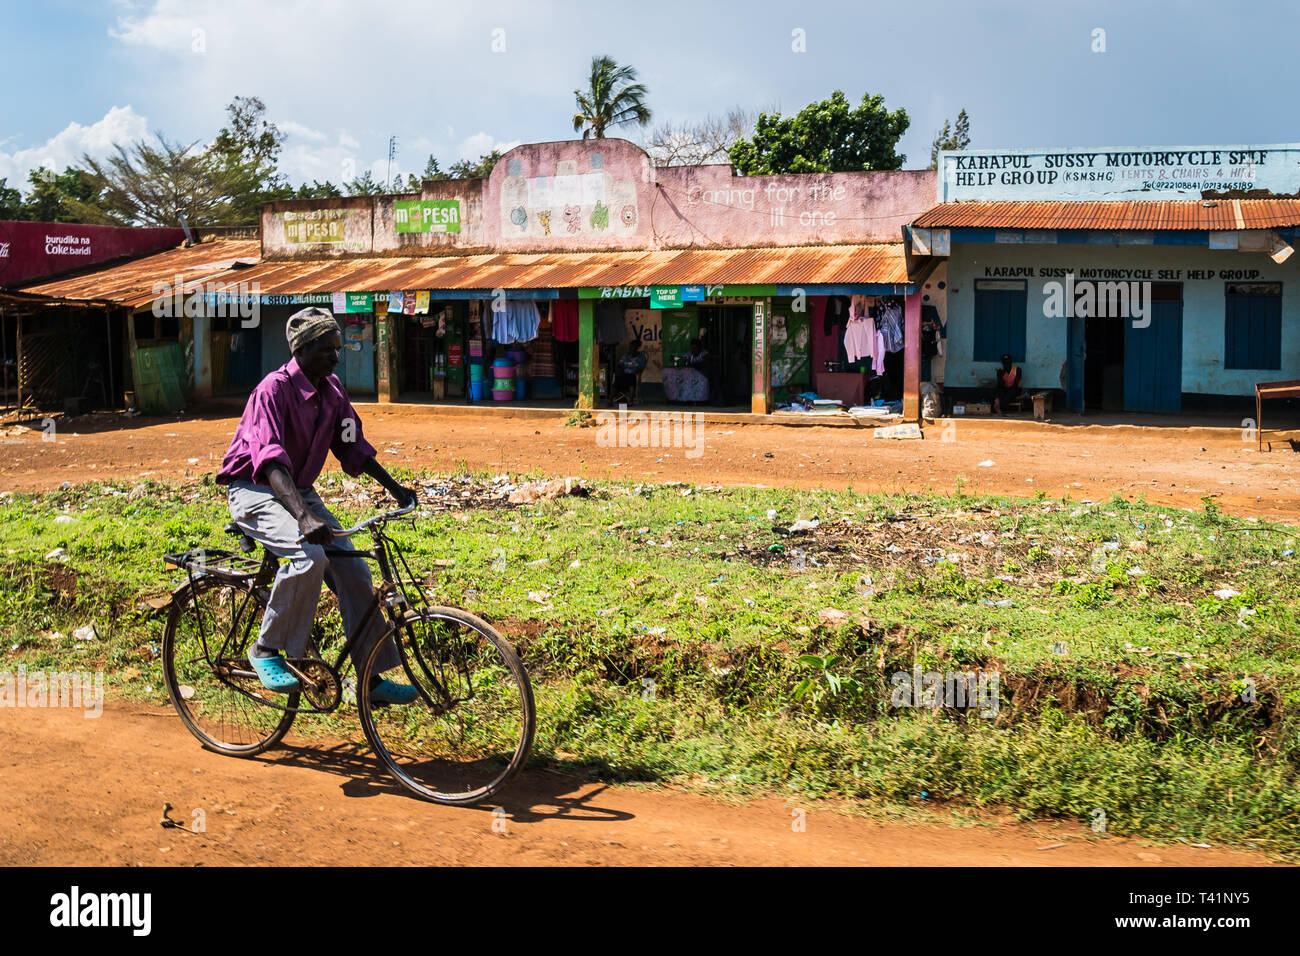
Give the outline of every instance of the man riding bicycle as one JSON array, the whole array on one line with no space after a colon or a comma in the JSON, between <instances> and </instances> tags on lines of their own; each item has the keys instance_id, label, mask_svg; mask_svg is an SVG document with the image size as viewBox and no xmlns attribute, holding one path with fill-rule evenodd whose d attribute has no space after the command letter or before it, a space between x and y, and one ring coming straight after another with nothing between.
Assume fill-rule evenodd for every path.
<instances>
[{"instance_id":1,"label":"man riding bicycle","mask_svg":"<svg viewBox=\"0 0 1300 956\"><path fill-rule=\"evenodd\" d=\"M334 531L342 528L312 487L331 451L349 476L365 474L379 482L403 508L415 500L416 492L397 483L375 458L376 449L363 438L360 420L333 371L339 363L343 335L331 311L309 307L290 316L285 330L293 358L261 380L249 399L215 481L229 486L228 499L232 519L252 538L281 560L256 642L248 649L249 662L266 689L287 694L299 690L299 682L281 657L303 658L324 581L337 596L346 633L354 634L373 599L370 571L364 559L326 555L325 544L351 550L349 538L335 538ZM379 676L401 662L390 637L371 678L371 701L394 704L410 703L416 696L415 688ZM375 614L351 654L359 676L374 641L386 630L382 615Z\"/></svg>"}]
</instances>

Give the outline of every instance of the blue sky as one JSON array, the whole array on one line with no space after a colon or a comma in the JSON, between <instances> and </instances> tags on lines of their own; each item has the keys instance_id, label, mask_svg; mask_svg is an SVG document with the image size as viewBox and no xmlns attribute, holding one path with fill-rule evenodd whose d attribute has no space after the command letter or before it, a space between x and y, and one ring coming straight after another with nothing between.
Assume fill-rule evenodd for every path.
<instances>
[{"instance_id":1,"label":"blue sky","mask_svg":"<svg viewBox=\"0 0 1300 956\"><path fill-rule=\"evenodd\" d=\"M1288 2L1073 2L1018 0L869 3L776 0L631 3L540 0L410 3L387 0L140 0L0 2L0 54L6 90L0 101L0 177L25 184L27 169L49 161L58 167L158 130L186 142L210 138L224 121L224 106L236 94L257 95L267 102L269 117L289 134L281 164L291 179L346 179L375 164L384 173L388 135L399 136L398 170L418 171L431 151L445 165L502 144L572 138L573 88L582 85L592 54L604 53L637 67L657 123L693 120L737 106L791 112L840 88L855 102L866 92L883 94L889 108L904 107L913 121L901 144L909 168L925 167L934 132L963 106L969 111L975 148L1048 146L1254 144L1300 141L1300 109L1290 91L1300 7ZM1092 52L1096 29L1104 30L1105 52ZM806 51L792 50L795 30L804 30ZM611 134L640 138L634 127Z\"/></svg>"}]
</instances>

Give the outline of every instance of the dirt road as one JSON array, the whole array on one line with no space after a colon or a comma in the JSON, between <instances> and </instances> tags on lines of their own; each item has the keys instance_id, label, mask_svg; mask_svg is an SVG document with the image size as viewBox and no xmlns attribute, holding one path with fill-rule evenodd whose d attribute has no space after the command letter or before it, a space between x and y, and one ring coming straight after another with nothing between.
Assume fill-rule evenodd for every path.
<instances>
[{"instance_id":1,"label":"dirt road","mask_svg":"<svg viewBox=\"0 0 1300 956\"><path fill-rule=\"evenodd\" d=\"M960 475L967 491L1032 496L1036 491L1102 501L1115 493L1131 498L1143 493L1149 501L1200 508L1202 496L1213 495L1223 510L1240 515L1300 523L1300 461L1285 443L1264 454L1238 429L1063 425L971 419L928 426L925 441L874 440L866 427L792 427L735 423L703 424L691 447L625 447L601 445L602 429L565 427L559 414L538 418L504 418L490 411L442 410L416 406L358 405L366 437L379 449L382 462L451 470L464 461L469 467L661 481L855 489L866 491L932 490L951 493ZM239 415L236 408L166 420L87 416L59 426L48 441L40 430L0 436L0 490L30 491L105 477L180 479L217 471Z\"/></svg>"},{"instance_id":2,"label":"dirt road","mask_svg":"<svg viewBox=\"0 0 1300 956\"><path fill-rule=\"evenodd\" d=\"M173 714L125 701L110 701L99 718L86 718L80 710L0 708L0 865L471 865L856 865L1193 866L1266 864L1261 854L1180 845L1152 846L1138 840L1094 837L1084 826L998 822L997 826L877 823L821 809L807 809L802 833L794 828L798 806L771 799L736 805L693 794L580 783L555 771L528 771L498 805L452 809L406 797L374 764L290 735L283 747L252 761L227 758L202 750ZM197 807L204 811L205 832L189 833L160 826L164 802L172 804L171 818L189 824Z\"/></svg>"}]
</instances>

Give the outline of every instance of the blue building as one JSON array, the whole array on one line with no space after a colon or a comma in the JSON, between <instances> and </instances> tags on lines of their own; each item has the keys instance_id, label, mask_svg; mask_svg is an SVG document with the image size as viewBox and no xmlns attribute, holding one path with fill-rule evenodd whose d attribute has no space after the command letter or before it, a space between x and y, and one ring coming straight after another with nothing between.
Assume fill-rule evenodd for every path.
<instances>
[{"instance_id":1,"label":"blue building","mask_svg":"<svg viewBox=\"0 0 1300 956\"><path fill-rule=\"evenodd\" d=\"M1255 383L1300 379L1300 256L1292 256L1300 214L1300 145L1116 149L988 150L941 153L937 205L914 220L906 232L912 270L941 262L947 329L943 360L934 375L950 396L989 394L1000 356L1008 352L1023 371L1023 386L1031 390L1060 390L1070 410L1153 412L1239 407L1230 397L1254 396Z\"/></svg>"}]
</instances>

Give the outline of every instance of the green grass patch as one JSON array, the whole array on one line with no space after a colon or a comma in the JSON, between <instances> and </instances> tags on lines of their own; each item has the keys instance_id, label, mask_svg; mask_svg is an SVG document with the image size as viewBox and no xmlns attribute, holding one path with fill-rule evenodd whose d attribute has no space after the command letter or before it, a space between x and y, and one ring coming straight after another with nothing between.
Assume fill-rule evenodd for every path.
<instances>
[{"instance_id":1,"label":"green grass patch","mask_svg":"<svg viewBox=\"0 0 1300 956\"><path fill-rule=\"evenodd\" d=\"M509 504L500 492L507 480L463 469L451 475L401 473L425 487L426 515L392 531L438 600L486 616L516 643L533 679L540 715L533 760L605 780L671 782L726 792L851 799L882 807L1010 808L1023 815L1093 821L1101 809L1109 832L1255 845L1286 855L1300 851L1297 610L1296 529L1227 517L1210 502L1194 513L1139 503L917 495L591 483L592 494ZM205 483L90 484L41 495L0 495L0 628L6 637L0 667L103 668L119 693L164 700L157 655L163 620L145 599L166 595L181 578L162 569L161 554L200 546L227 547L224 489ZM996 675L996 707L896 707L900 677L915 672ZM375 511L335 477L317 487L345 522ZM101 638L76 642L70 632L91 621ZM797 518L819 522L811 531L789 532Z\"/></svg>"}]
</instances>

